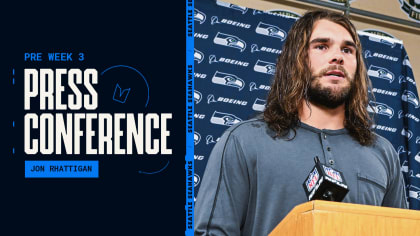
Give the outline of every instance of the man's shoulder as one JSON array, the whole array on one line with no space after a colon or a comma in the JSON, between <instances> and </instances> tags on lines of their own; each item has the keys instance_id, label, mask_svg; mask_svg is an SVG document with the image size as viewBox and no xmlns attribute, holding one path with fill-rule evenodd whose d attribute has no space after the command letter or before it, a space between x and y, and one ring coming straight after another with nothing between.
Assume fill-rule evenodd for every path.
<instances>
[{"instance_id":1,"label":"man's shoulder","mask_svg":"<svg viewBox=\"0 0 420 236\"><path fill-rule=\"evenodd\" d=\"M253 136L261 134L268 134L270 130L267 125L263 118L255 118L247 120L246 120L236 124L232 126L226 130L227 131L225 132L238 137L244 137Z\"/></svg>"},{"instance_id":2,"label":"man's shoulder","mask_svg":"<svg viewBox=\"0 0 420 236\"><path fill-rule=\"evenodd\" d=\"M375 140L373 146L374 148L378 149L383 152L387 152L386 153L395 151L394 147L393 146L389 140L378 134L374 132Z\"/></svg>"}]
</instances>

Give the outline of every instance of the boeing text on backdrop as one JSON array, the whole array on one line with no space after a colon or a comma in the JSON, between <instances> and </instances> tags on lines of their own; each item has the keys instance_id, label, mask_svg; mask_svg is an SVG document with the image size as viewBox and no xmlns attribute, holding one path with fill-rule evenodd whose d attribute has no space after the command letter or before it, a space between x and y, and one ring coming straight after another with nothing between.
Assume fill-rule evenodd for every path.
<instances>
[{"instance_id":1,"label":"boeing text on backdrop","mask_svg":"<svg viewBox=\"0 0 420 236\"><path fill-rule=\"evenodd\" d=\"M370 83L364 63L360 41L353 24L342 14L325 11L313 11L305 14L294 24L289 32L275 69L274 79L267 100L266 110L256 118L238 123L229 128L218 141L211 154L202 180L195 207L195 235L267 235L288 213L293 207L307 201L302 183L313 167L313 159L316 155L324 165L343 171L349 190L343 202L403 208L407 208L403 179L397 153L386 139L372 132L372 120L368 112L369 101L368 94Z\"/></svg>"}]
</instances>

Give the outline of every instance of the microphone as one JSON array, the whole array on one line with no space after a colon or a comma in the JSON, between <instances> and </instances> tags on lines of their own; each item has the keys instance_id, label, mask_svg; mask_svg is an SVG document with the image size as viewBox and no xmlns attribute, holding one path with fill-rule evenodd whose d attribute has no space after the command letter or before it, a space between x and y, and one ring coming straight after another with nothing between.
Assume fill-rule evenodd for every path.
<instances>
[{"instance_id":1,"label":"microphone","mask_svg":"<svg viewBox=\"0 0 420 236\"><path fill-rule=\"evenodd\" d=\"M309 201L314 200L319 200L336 201L341 202L349 191L348 187L343 176L342 172L333 169L320 163L318 156L314 157L315 165L309 175L303 183L303 187L307 196Z\"/></svg>"}]
</instances>

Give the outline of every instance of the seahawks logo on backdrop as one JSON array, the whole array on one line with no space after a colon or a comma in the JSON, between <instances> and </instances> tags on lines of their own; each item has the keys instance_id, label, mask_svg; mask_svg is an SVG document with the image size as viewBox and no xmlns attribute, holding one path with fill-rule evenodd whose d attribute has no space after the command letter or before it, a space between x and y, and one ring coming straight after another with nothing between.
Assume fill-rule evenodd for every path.
<instances>
[{"instance_id":1,"label":"seahawks logo on backdrop","mask_svg":"<svg viewBox=\"0 0 420 236\"><path fill-rule=\"evenodd\" d=\"M414 160L420 163L420 152L419 152L415 155Z\"/></svg>"},{"instance_id":2,"label":"seahawks logo on backdrop","mask_svg":"<svg viewBox=\"0 0 420 236\"><path fill-rule=\"evenodd\" d=\"M264 14L268 14L266 12L259 10L255 10L254 8L253 13L253 15Z\"/></svg>"},{"instance_id":3,"label":"seahawks logo on backdrop","mask_svg":"<svg viewBox=\"0 0 420 236\"><path fill-rule=\"evenodd\" d=\"M297 19L301 17L301 15L295 12L283 9L271 9L273 10L268 10L265 12L281 16L288 18L290 18Z\"/></svg>"},{"instance_id":4,"label":"seahawks logo on backdrop","mask_svg":"<svg viewBox=\"0 0 420 236\"><path fill-rule=\"evenodd\" d=\"M418 108L420 107L418 98L416 96L414 93L408 90L404 90L404 91L401 98L404 101L412 104L416 107L414 108Z\"/></svg>"},{"instance_id":5,"label":"seahawks logo on backdrop","mask_svg":"<svg viewBox=\"0 0 420 236\"><path fill-rule=\"evenodd\" d=\"M263 73L268 74L274 75L276 67L277 66L273 63L268 62L260 60L257 60L256 64L254 66L254 71Z\"/></svg>"},{"instance_id":6,"label":"seahawks logo on backdrop","mask_svg":"<svg viewBox=\"0 0 420 236\"><path fill-rule=\"evenodd\" d=\"M195 104L201 103L199 102L202 100L202 96L201 92L200 92L196 90L194 90L194 98Z\"/></svg>"},{"instance_id":7,"label":"seahawks logo on backdrop","mask_svg":"<svg viewBox=\"0 0 420 236\"><path fill-rule=\"evenodd\" d=\"M226 34L224 33L218 32L215 37L213 41L216 44L220 45L234 48L238 49L242 52L245 50L246 46L246 42L242 40L238 37L233 35Z\"/></svg>"},{"instance_id":8,"label":"seahawks logo on backdrop","mask_svg":"<svg viewBox=\"0 0 420 236\"><path fill-rule=\"evenodd\" d=\"M239 89L239 91L243 89L245 85L245 82L241 79L235 75L216 71L212 78L212 83L227 86L234 87Z\"/></svg>"},{"instance_id":9,"label":"seahawks logo on backdrop","mask_svg":"<svg viewBox=\"0 0 420 236\"><path fill-rule=\"evenodd\" d=\"M201 136L198 132L194 131L194 144L196 145L200 142L201 138Z\"/></svg>"},{"instance_id":10,"label":"seahawks logo on backdrop","mask_svg":"<svg viewBox=\"0 0 420 236\"><path fill-rule=\"evenodd\" d=\"M262 112L262 110L263 112L266 106L266 100L261 99L257 98L256 99L253 104L252 107L253 110Z\"/></svg>"},{"instance_id":11,"label":"seahawks logo on backdrop","mask_svg":"<svg viewBox=\"0 0 420 236\"><path fill-rule=\"evenodd\" d=\"M409 194L408 194L409 196L408 197L415 199L420 201L420 188L417 187L413 185L410 185L409 188Z\"/></svg>"},{"instance_id":12,"label":"seahawks logo on backdrop","mask_svg":"<svg viewBox=\"0 0 420 236\"><path fill-rule=\"evenodd\" d=\"M392 39L400 40L394 36L386 32L380 30L374 29L366 29L361 31L361 32L365 32L371 34L377 35L378 37L373 36L369 36L368 39L371 41L387 45L393 48L396 46L396 42ZM385 38L389 38L389 40L387 39Z\"/></svg>"},{"instance_id":13,"label":"seahawks logo on backdrop","mask_svg":"<svg viewBox=\"0 0 420 236\"><path fill-rule=\"evenodd\" d=\"M367 109L368 112L383 115L390 117L388 118L390 119L392 118L394 114L394 110L389 106L386 104L378 102L370 101L368 106Z\"/></svg>"},{"instance_id":14,"label":"seahawks logo on backdrop","mask_svg":"<svg viewBox=\"0 0 420 236\"><path fill-rule=\"evenodd\" d=\"M297 19L301 17L301 15L295 12L290 11L282 9L274 9L265 11L257 10L253 10L253 15L264 14L272 15L277 16L281 16L281 17Z\"/></svg>"},{"instance_id":15,"label":"seahawks logo on backdrop","mask_svg":"<svg viewBox=\"0 0 420 236\"><path fill-rule=\"evenodd\" d=\"M394 39L399 39L397 38L391 34L381 30L375 29L366 29L361 31L364 32L376 35L383 37L386 37Z\"/></svg>"},{"instance_id":16,"label":"seahawks logo on backdrop","mask_svg":"<svg viewBox=\"0 0 420 236\"><path fill-rule=\"evenodd\" d=\"M387 80L390 82L388 83L392 83L394 79L394 74L387 69L385 68L372 65L371 64L368 70L368 75L374 77L382 79Z\"/></svg>"},{"instance_id":17,"label":"seahawks logo on backdrop","mask_svg":"<svg viewBox=\"0 0 420 236\"><path fill-rule=\"evenodd\" d=\"M236 116L232 114L215 111L214 112L210 120L211 123L220 125L231 126L238 123L242 121L242 119L241 119Z\"/></svg>"},{"instance_id":18,"label":"seahawks logo on backdrop","mask_svg":"<svg viewBox=\"0 0 420 236\"><path fill-rule=\"evenodd\" d=\"M204 54L200 51L194 48L194 61L198 61L196 62L201 63L204 59Z\"/></svg>"},{"instance_id":19,"label":"seahawks logo on backdrop","mask_svg":"<svg viewBox=\"0 0 420 236\"><path fill-rule=\"evenodd\" d=\"M418 144L420 144L420 136L417 136L416 139L415 143Z\"/></svg>"},{"instance_id":20,"label":"seahawks logo on backdrop","mask_svg":"<svg viewBox=\"0 0 420 236\"><path fill-rule=\"evenodd\" d=\"M408 56L407 54L404 58L403 63L403 65L407 66L411 68L412 68L410 62L408 58Z\"/></svg>"},{"instance_id":21,"label":"seahawks logo on backdrop","mask_svg":"<svg viewBox=\"0 0 420 236\"><path fill-rule=\"evenodd\" d=\"M267 24L262 22L258 22L260 23L257 25L255 32L259 34L277 38L281 39L281 41L285 40L286 36L287 35L285 31L274 25Z\"/></svg>"},{"instance_id":22,"label":"seahawks logo on backdrop","mask_svg":"<svg viewBox=\"0 0 420 236\"><path fill-rule=\"evenodd\" d=\"M202 24L204 23L206 19L206 15L202 12L198 10L195 7L194 10L194 20L200 22L198 23Z\"/></svg>"},{"instance_id":23,"label":"seahawks logo on backdrop","mask_svg":"<svg viewBox=\"0 0 420 236\"><path fill-rule=\"evenodd\" d=\"M420 2L412 0L397 0L400 2L402 11L412 20L420 23Z\"/></svg>"},{"instance_id":24,"label":"seahawks logo on backdrop","mask_svg":"<svg viewBox=\"0 0 420 236\"><path fill-rule=\"evenodd\" d=\"M218 0L216 2L216 4L220 6L229 8L240 11L241 11L243 15L244 14L248 11L248 8L233 4L225 2Z\"/></svg>"},{"instance_id":25,"label":"seahawks logo on backdrop","mask_svg":"<svg viewBox=\"0 0 420 236\"><path fill-rule=\"evenodd\" d=\"M198 174L194 174L194 187L196 187L200 182L200 176Z\"/></svg>"},{"instance_id":26,"label":"seahawks logo on backdrop","mask_svg":"<svg viewBox=\"0 0 420 236\"><path fill-rule=\"evenodd\" d=\"M411 131L407 129L403 128L401 132L401 135L407 137L408 141L409 140L411 139L413 135L412 131Z\"/></svg>"},{"instance_id":27,"label":"seahawks logo on backdrop","mask_svg":"<svg viewBox=\"0 0 420 236\"><path fill-rule=\"evenodd\" d=\"M376 42L390 46L392 48L394 48L396 45L396 43L388 40L386 40L382 38L377 37L369 36L369 40L375 42Z\"/></svg>"}]
</instances>

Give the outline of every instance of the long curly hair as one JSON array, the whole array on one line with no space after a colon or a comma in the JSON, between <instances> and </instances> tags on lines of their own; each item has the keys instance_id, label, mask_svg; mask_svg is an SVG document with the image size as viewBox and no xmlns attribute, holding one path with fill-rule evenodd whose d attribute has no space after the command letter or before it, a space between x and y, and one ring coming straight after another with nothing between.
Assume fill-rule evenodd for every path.
<instances>
[{"instance_id":1,"label":"long curly hair","mask_svg":"<svg viewBox=\"0 0 420 236\"><path fill-rule=\"evenodd\" d=\"M304 99L309 106L308 99L308 90L311 84L311 70L308 64L308 54L309 42L315 22L321 19L325 19L340 25L344 27L351 35L356 46L357 67L352 87L349 94L349 98L345 103L345 116L344 127L348 130L350 135L358 141L363 146L371 145L374 140L374 135L370 128L373 123L373 119L369 114L366 107L369 105L368 90L371 86L363 60L361 43L354 26L347 17L339 13L322 10L308 12L304 15L293 25L283 46L283 50L278 58L273 82L267 100L267 104L263 116L269 127L275 131L277 135L281 137L288 135L291 129L294 133L293 139L296 133L296 126L300 123L298 111Z\"/></svg>"}]
</instances>

